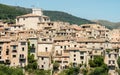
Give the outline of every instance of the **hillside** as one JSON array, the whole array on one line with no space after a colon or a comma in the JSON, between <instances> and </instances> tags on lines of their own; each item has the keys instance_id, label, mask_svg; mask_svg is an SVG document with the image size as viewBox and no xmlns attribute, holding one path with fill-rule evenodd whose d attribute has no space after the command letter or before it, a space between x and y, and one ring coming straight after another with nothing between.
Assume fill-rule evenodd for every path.
<instances>
[{"instance_id":1,"label":"hillside","mask_svg":"<svg viewBox=\"0 0 120 75\"><path fill-rule=\"evenodd\" d=\"M44 15L49 16L51 19L51 21L61 21L68 22L72 24L79 24L77 25L89 23L95 23L90 21L90 20L83 19L72 15L64 12L56 11L51 11L45 10L44 13ZM16 16L22 15L28 13L32 12L31 11L31 9L21 7L17 6L12 6L1 4L0 5L0 19L12 19L12 20L16 18Z\"/></svg>"},{"instance_id":2,"label":"hillside","mask_svg":"<svg viewBox=\"0 0 120 75\"><path fill-rule=\"evenodd\" d=\"M94 21L96 22L104 26L105 26L110 29L116 29L120 28L120 22L114 23L116 22L112 22L105 20L96 20L98 21Z\"/></svg>"}]
</instances>

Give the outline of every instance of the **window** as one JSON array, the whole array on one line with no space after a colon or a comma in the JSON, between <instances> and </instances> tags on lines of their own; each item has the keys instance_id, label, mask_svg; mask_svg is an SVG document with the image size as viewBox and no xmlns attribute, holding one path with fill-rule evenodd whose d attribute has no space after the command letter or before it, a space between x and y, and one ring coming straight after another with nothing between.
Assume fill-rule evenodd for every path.
<instances>
[{"instance_id":1,"label":"window","mask_svg":"<svg viewBox=\"0 0 120 75\"><path fill-rule=\"evenodd\" d=\"M48 49L48 48L46 47L45 49L47 53Z\"/></svg>"},{"instance_id":2,"label":"window","mask_svg":"<svg viewBox=\"0 0 120 75\"><path fill-rule=\"evenodd\" d=\"M70 47L70 45L67 46Z\"/></svg>"},{"instance_id":3,"label":"window","mask_svg":"<svg viewBox=\"0 0 120 75\"><path fill-rule=\"evenodd\" d=\"M43 56L41 59L42 60L44 60Z\"/></svg>"},{"instance_id":4,"label":"window","mask_svg":"<svg viewBox=\"0 0 120 75\"><path fill-rule=\"evenodd\" d=\"M22 19L25 20L25 18Z\"/></svg>"},{"instance_id":5,"label":"window","mask_svg":"<svg viewBox=\"0 0 120 75\"><path fill-rule=\"evenodd\" d=\"M108 57L111 58L111 54L109 54Z\"/></svg>"},{"instance_id":6,"label":"window","mask_svg":"<svg viewBox=\"0 0 120 75\"><path fill-rule=\"evenodd\" d=\"M66 49L66 46L64 46L64 49Z\"/></svg>"},{"instance_id":7,"label":"window","mask_svg":"<svg viewBox=\"0 0 120 75\"><path fill-rule=\"evenodd\" d=\"M44 65L42 65L42 68L44 68Z\"/></svg>"},{"instance_id":8,"label":"window","mask_svg":"<svg viewBox=\"0 0 120 75\"><path fill-rule=\"evenodd\" d=\"M6 50L6 55L9 55L9 49Z\"/></svg>"},{"instance_id":9,"label":"window","mask_svg":"<svg viewBox=\"0 0 120 75\"><path fill-rule=\"evenodd\" d=\"M62 46L61 47L62 49Z\"/></svg>"},{"instance_id":10,"label":"window","mask_svg":"<svg viewBox=\"0 0 120 75\"><path fill-rule=\"evenodd\" d=\"M1 55L0 58L1 59L2 59Z\"/></svg>"},{"instance_id":11,"label":"window","mask_svg":"<svg viewBox=\"0 0 120 75\"><path fill-rule=\"evenodd\" d=\"M2 48L3 47L0 47L0 51Z\"/></svg>"},{"instance_id":12,"label":"window","mask_svg":"<svg viewBox=\"0 0 120 75\"><path fill-rule=\"evenodd\" d=\"M13 46L13 49L16 49L16 46Z\"/></svg>"},{"instance_id":13,"label":"window","mask_svg":"<svg viewBox=\"0 0 120 75\"><path fill-rule=\"evenodd\" d=\"M76 58L74 58L74 61L76 61Z\"/></svg>"},{"instance_id":14,"label":"window","mask_svg":"<svg viewBox=\"0 0 120 75\"><path fill-rule=\"evenodd\" d=\"M26 45L26 42L21 42L21 45Z\"/></svg>"},{"instance_id":15,"label":"window","mask_svg":"<svg viewBox=\"0 0 120 75\"><path fill-rule=\"evenodd\" d=\"M115 59L117 56L117 54L115 54Z\"/></svg>"},{"instance_id":16,"label":"window","mask_svg":"<svg viewBox=\"0 0 120 75\"><path fill-rule=\"evenodd\" d=\"M81 57L79 58L83 60L84 58L84 56L79 56Z\"/></svg>"},{"instance_id":17,"label":"window","mask_svg":"<svg viewBox=\"0 0 120 75\"><path fill-rule=\"evenodd\" d=\"M76 47L76 45L73 46Z\"/></svg>"},{"instance_id":18,"label":"window","mask_svg":"<svg viewBox=\"0 0 120 75\"><path fill-rule=\"evenodd\" d=\"M13 58L17 57L15 56L17 55L13 55Z\"/></svg>"},{"instance_id":19,"label":"window","mask_svg":"<svg viewBox=\"0 0 120 75\"><path fill-rule=\"evenodd\" d=\"M19 18L17 18L17 22L19 22Z\"/></svg>"},{"instance_id":20,"label":"window","mask_svg":"<svg viewBox=\"0 0 120 75\"><path fill-rule=\"evenodd\" d=\"M36 45L32 44L32 48L33 47Z\"/></svg>"},{"instance_id":21,"label":"window","mask_svg":"<svg viewBox=\"0 0 120 75\"><path fill-rule=\"evenodd\" d=\"M24 47L22 47L22 51L24 51Z\"/></svg>"},{"instance_id":22,"label":"window","mask_svg":"<svg viewBox=\"0 0 120 75\"><path fill-rule=\"evenodd\" d=\"M115 64L115 61L113 59L113 64Z\"/></svg>"},{"instance_id":23,"label":"window","mask_svg":"<svg viewBox=\"0 0 120 75\"><path fill-rule=\"evenodd\" d=\"M75 57L76 57L75 53L74 56Z\"/></svg>"},{"instance_id":24,"label":"window","mask_svg":"<svg viewBox=\"0 0 120 75\"><path fill-rule=\"evenodd\" d=\"M83 61L80 62L83 64Z\"/></svg>"},{"instance_id":25,"label":"window","mask_svg":"<svg viewBox=\"0 0 120 75\"><path fill-rule=\"evenodd\" d=\"M85 52L80 52L81 55L85 54L83 53Z\"/></svg>"}]
</instances>

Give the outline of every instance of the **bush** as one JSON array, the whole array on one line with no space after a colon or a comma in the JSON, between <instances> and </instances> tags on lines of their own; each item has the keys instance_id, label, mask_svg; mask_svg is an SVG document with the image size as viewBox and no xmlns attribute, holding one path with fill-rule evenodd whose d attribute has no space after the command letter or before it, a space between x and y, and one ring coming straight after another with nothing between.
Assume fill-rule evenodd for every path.
<instances>
[{"instance_id":1,"label":"bush","mask_svg":"<svg viewBox=\"0 0 120 75\"><path fill-rule=\"evenodd\" d=\"M8 67L4 65L0 65L0 75L24 75L22 70L23 69L19 68Z\"/></svg>"}]
</instances>

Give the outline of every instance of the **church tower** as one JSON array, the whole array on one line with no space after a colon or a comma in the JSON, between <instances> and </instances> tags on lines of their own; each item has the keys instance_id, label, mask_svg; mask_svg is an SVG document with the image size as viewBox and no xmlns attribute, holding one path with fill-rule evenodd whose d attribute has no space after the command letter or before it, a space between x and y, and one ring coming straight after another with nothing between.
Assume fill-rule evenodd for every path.
<instances>
[{"instance_id":1,"label":"church tower","mask_svg":"<svg viewBox=\"0 0 120 75\"><path fill-rule=\"evenodd\" d=\"M33 14L41 16L43 15L42 9L33 8L32 11Z\"/></svg>"}]
</instances>

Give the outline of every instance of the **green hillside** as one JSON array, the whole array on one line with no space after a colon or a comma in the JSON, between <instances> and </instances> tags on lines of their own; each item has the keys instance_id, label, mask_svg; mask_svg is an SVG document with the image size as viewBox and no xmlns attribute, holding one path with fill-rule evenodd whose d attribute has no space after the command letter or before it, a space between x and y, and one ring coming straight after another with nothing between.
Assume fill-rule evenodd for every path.
<instances>
[{"instance_id":1,"label":"green hillside","mask_svg":"<svg viewBox=\"0 0 120 75\"><path fill-rule=\"evenodd\" d=\"M64 12L56 11L49 11L45 10L44 13L44 15L49 16L51 19L51 21L61 21L68 22L72 24L79 24L77 25L89 23L95 23L90 21L90 20L83 19L69 14ZM0 19L5 19L9 20L10 19L11 20L12 18L12 20L16 18L16 16L22 15L28 13L32 12L31 11L31 9L29 9L17 6L16 8L16 6L12 6L1 4L0 5Z\"/></svg>"},{"instance_id":2,"label":"green hillside","mask_svg":"<svg viewBox=\"0 0 120 75\"><path fill-rule=\"evenodd\" d=\"M116 22L115 24L115 22L111 22L106 20L96 20L98 21L94 21L96 22L104 26L105 26L110 29L116 29L120 28L120 22Z\"/></svg>"}]
</instances>

